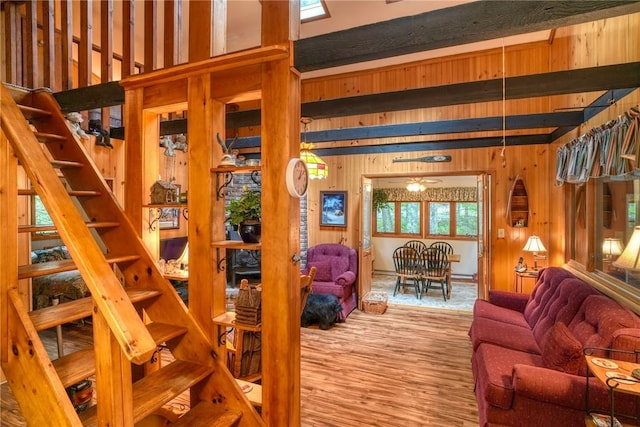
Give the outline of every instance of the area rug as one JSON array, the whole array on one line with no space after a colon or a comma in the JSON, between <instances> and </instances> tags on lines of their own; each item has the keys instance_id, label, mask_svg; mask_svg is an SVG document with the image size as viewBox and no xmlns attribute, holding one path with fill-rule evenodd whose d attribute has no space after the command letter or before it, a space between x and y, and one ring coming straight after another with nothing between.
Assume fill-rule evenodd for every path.
<instances>
[{"instance_id":1,"label":"area rug","mask_svg":"<svg viewBox=\"0 0 640 427\"><path fill-rule=\"evenodd\" d=\"M374 273L372 277L372 291L386 292L388 296L388 304L448 309L463 311L472 311L474 303L477 297L477 283L459 282L453 282L452 287L451 298L445 301L439 289L430 289L427 294L423 294L421 299L417 298L414 290L410 286L393 296L397 276L388 274Z\"/></svg>"}]
</instances>

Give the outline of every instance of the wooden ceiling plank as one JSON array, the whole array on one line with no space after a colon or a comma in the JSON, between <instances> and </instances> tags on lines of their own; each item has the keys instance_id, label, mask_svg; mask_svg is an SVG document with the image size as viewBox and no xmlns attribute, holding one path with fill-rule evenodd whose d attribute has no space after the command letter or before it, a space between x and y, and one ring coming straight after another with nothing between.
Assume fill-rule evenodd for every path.
<instances>
[{"instance_id":1,"label":"wooden ceiling plank","mask_svg":"<svg viewBox=\"0 0 640 427\"><path fill-rule=\"evenodd\" d=\"M478 1L408 17L404 17L298 40L294 44L296 69L304 72L448 47L572 25L633 13L640 11L640 1Z\"/></svg>"}]
</instances>

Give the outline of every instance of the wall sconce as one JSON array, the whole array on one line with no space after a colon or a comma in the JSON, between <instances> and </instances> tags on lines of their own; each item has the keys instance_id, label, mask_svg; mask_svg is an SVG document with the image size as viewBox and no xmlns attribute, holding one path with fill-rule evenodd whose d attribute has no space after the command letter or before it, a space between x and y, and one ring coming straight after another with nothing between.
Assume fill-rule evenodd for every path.
<instances>
[{"instance_id":1,"label":"wall sconce","mask_svg":"<svg viewBox=\"0 0 640 427\"><path fill-rule=\"evenodd\" d=\"M621 239L615 238L605 238L603 242L602 249L603 258L606 260L610 260L618 256L622 253L623 249Z\"/></svg>"},{"instance_id":2,"label":"wall sconce","mask_svg":"<svg viewBox=\"0 0 640 427\"><path fill-rule=\"evenodd\" d=\"M523 251L532 252L534 261L534 270L538 270L537 261L546 259L546 256L542 256L537 253L542 252L546 252L546 249L542 243L540 238L535 235L531 235L528 239L527 243L523 249Z\"/></svg>"}]
</instances>

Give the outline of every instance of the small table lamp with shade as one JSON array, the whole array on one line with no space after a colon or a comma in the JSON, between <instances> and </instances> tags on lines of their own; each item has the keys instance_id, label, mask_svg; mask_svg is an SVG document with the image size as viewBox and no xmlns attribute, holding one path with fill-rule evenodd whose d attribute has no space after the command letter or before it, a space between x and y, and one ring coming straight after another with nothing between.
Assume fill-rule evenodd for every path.
<instances>
[{"instance_id":1,"label":"small table lamp with shade","mask_svg":"<svg viewBox=\"0 0 640 427\"><path fill-rule=\"evenodd\" d=\"M539 252L546 252L546 249L543 244L540 238L535 235L531 235L528 239L522 251L533 252L534 266L533 270L537 272L538 268L537 261L546 259L546 256L542 255L539 255Z\"/></svg>"},{"instance_id":2,"label":"small table lamp with shade","mask_svg":"<svg viewBox=\"0 0 640 427\"><path fill-rule=\"evenodd\" d=\"M640 271L640 226L636 226L628 243L620 255L612 264L614 267L625 270L627 283L628 281L628 276L629 272L636 272Z\"/></svg>"},{"instance_id":3,"label":"small table lamp with shade","mask_svg":"<svg viewBox=\"0 0 640 427\"><path fill-rule=\"evenodd\" d=\"M603 259L607 260L611 260L615 258L621 254L623 250L622 243L621 239L617 238L605 238L602 247L602 251Z\"/></svg>"}]
</instances>

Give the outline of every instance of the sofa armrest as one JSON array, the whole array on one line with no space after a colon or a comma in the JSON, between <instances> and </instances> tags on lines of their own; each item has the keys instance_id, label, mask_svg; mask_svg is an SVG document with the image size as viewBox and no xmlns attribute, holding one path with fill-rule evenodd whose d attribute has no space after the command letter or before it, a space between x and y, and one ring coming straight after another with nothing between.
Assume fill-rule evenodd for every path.
<instances>
[{"instance_id":1,"label":"sofa armrest","mask_svg":"<svg viewBox=\"0 0 640 427\"><path fill-rule=\"evenodd\" d=\"M346 271L340 275L335 279L335 283L343 287L353 284L355 282L356 276L354 272L350 271Z\"/></svg>"},{"instance_id":2,"label":"sofa armrest","mask_svg":"<svg viewBox=\"0 0 640 427\"><path fill-rule=\"evenodd\" d=\"M506 308L523 313L525 309L526 305L529 300L529 295L505 291L495 290L489 290L489 302L494 305Z\"/></svg>"},{"instance_id":3,"label":"sofa armrest","mask_svg":"<svg viewBox=\"0 0 640 427\"><path fill-rule=\"evenodd\" d=\"M523 364L514 364L512 380L515 398L521 397L583 411L585 410L586 380L584 376L574 375L551 369ZM609 393L603 384L595 377L590 377L589 382L589 392L590 408L607 408L609 401Z\"/></svg>"}]
</instances>

